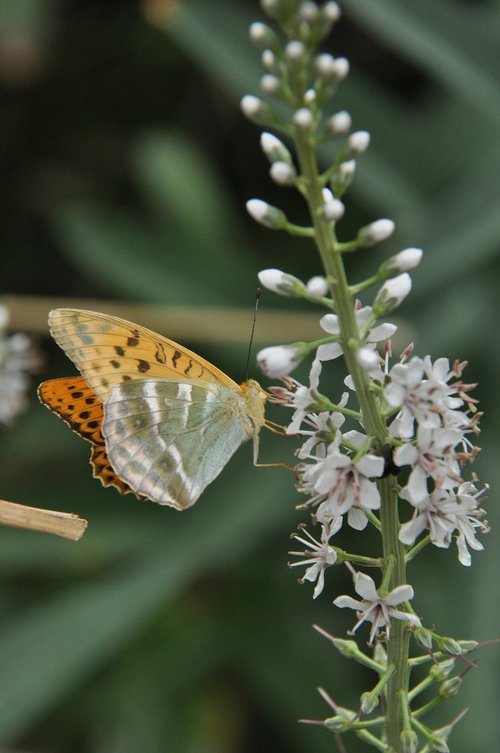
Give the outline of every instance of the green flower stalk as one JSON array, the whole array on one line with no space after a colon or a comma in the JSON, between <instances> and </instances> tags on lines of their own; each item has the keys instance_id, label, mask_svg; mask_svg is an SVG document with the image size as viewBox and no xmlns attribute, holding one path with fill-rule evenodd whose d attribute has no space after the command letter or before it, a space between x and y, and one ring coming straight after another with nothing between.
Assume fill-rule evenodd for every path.
<instances>
[{"instance_id":1,"label":"green flower stalk","mask_svg":"<svg viewBox=\"0 0 500 753\"><path fill-rule=\"evenodd\" d=\"M461 679L447 674L438 686L434 666L442 667L443 650L453 655L446 672L454 670L456 657L477 645L438 635L424 624L411 605L416 594L407 580L406 564L430 544L447 549L455 540L461 565L471 565L470 551L483 549L476 535L488 529L479 501L484 490L462 475L477 453L470 436L477 432L478 414L469 393L473 386L462 381L463 363L413 355L413 344L406 347L396 362L391 364L391 338L397 326L380 320L399 306L411 292L411 271L422 261L421 249L406 248L383 263L370 277L352 286L348 279L349 254L381 243L394 232L394 221L383 217L359 229L353 240L338 240L337 228L346 210L342 199L354 177L357 159L369 148L370 136L366 130L351 131L352 117L344 110L331 114L330 101L350 70L348 61L320 51L319 47L341 15L337 2L316 3L297 0L262 0L262 8L272 21L272 27L259 21L251 25L250 37L260 50L265 72L260 82L263 93L280 104L277 112L273 104L252 95L244 96L241 107L246 116L264 128L260 144L270 165L270 177L279 186L292 186L301 194L309 210L310 224L304 227L293 224L283 209L254 198L246 204L251 217L267 228L296 235L315 243L324 274L305 283L290 272L270 268L258 274L262 285L278 295L306 300L327 310L319 322L326 336L312 343L296 342L264 348L256 358L267 377L282 380L269 388L274 402L293 413L284 430L302 441L297 450L297 489L308 498L300 507L311 512L311 523L321 531L315 536L303 524L292 538L305 548L294 552L291 567L306 567L300 582L314 583L313 598L322 594L328 569L343 564L349 566L358 598L338 594L333 605L354 610L357 618L350 635L361 635L365 623L370 624L369 643L374 654L370 656L353 640L338 639L317 628L346 657L371 668L377 677L368 689L361 692L359 709L345 709L331 704L325 691L320 691L336 714L318 723L336 734L355 734L368 745L388 753L447 748L447 738L455 723L433 731L421 721L428 711L460 691ZM325 384L320 385L323 362L342 357L346 363L348 392L328 398ZM380 557L346 551L339 546L345 525L380 542ZM301 384L289 374L307 357L312 360L308 384ZM328 141L336 144L336 157L329 167L319 163L318 149ZM435 698L421 708L411 706L423 687L436 689ZM419 677L412 686L411 671L430 665L427 679ZM373 290L371 305L358 300L359 294Z\"/></svg>"}]
</instances>

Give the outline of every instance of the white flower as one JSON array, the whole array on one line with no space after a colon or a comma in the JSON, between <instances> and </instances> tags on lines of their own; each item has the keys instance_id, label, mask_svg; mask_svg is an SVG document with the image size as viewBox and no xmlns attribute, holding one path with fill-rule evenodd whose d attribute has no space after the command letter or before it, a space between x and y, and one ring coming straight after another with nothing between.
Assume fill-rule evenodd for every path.
<instances>
[{"instance_id":1,"label":"white flower","mask_svg":"<svg viewBox=\"0 0 500 753\"><path fill-rule=\"evenodd\" d=\"M303 538L297 534L293 534L292 538L305 545L306 551L290 551L289 555L307 558L289 564L290 567L303 566L307 566L307 569L300 582L308 581L312 582L317 581L313 594L313 598L316 599L324 589L324 573L326 568L334 564L337 558L337 554L334 548L328 544L330 538L342 527L342 518L338 518L330 523L322 525L321 541L317 541L304 527L302 530L307 539Z\"/></svg>"},{"instance_id":2,"label":"white flower","mask_svg":"<svg viewBox=\"0 0 500 753\"><path fill-rule=\"evenodd\" d=\"M289 390L286 396L286 404L295 409L292 419L286 429L286 433L293 435L299 433L301 424L308 413L313 410L316 404L315 393L319 384L319 378L322 367L321 362L315 359L311 366L309 377L309 386L307 387L291 380L290 385L294 390ZM276 389L272 391L276 394Z\"/></svg>"},{"instance_id":3,"label":"white flower","mask_svg":"<svg viewBox=\"0 0 500 753\"><path fill-rule=\"evenodd\" d=\"M26 394L29 387L29 374L38 370L41 364L41 357L34 347L31 339L23 333L17 333L7 337L4 331L8 323L8 310L0 305L0 423L8 425L27 407L27 399Z\"/></svg>"},{"instance_id":4,"label":"white flower","mask_svg":"<svg viewBox=\"0 0 500 753\"><path fill-rule=\"evenodd\" d=\"M356 360L358 364L362 369L370 374L370 375L375 376L381 381L383 377L383 373L380 366L380 357L376 351L367 347L363 347L356 351Z\"/></svg>"},{"instance_id":5,"label":"white flower","mask_svg":"<svg viewBox=\"0 0 500 753\"><path fill-rule=\"evenodd\" d=\"M465 429L470 423L464 414L460 413L455 409L463 405L463 400L453 395L463 386L457 382L451 384L447 383L452 376L456 376L455 372L450 370L448 359L440 358L433 364L429 355L423 359L416 357L406 364L400 363L394 365L388 375L390 381L384 389L384 396L390 406L401 407L401 411L391 425L390 429L391 435L409 439L414 434L414 420L423 428L438 428L446 423L447 419L453 420L454 427L461 421Z\"/></svg>"},{"instance_id":6,"label":"white flower","mask_svg":"<svg viewBox=\"0 0 500 753\"><path fill-rule=\"evenodd\" d=\"M375 345L378 342L386 340L393 335L397 329L396 325L388 323L372 326L369 330L366 337L366 343ZM318 346L317 357L321 360L331 360L340 356L343 352L341 344L336 342ZM328 333L336 336L340 336L340 326L338 316L334 314L325 314L320 321L320 326ZM369 305L355 311L355 317L358 328L362 329L371 315L372 310Z\"/></svg>"},{"instance_id":7,"label":"white flower","mask_svg":"<svg viewBox=\"0 0 500 753\"><path fill-rule=\"evenodd\" d=\"M466 566L470 566L471 560L467 545L476 550L482 550L483 546L475 537L475 528L485 533L488 529L487 525L482 519L485 513L477 506L477 500L484 490L478 491L472 483L464 482L456 490L450 491L442 489L436 489L415 506L414 516L411 520L401 526L399 537L402 542L408 545L413 545L418 537L424 530L428 530L432 543L441 548L448 548L453 538L453 533L457 531L457 544L459 561ZM404 499L408 499L408 494L403 491L400 496Z\"/></svg>"},{"instance_id":8,"label":"white flower","mask_svg":"<svg viewBox=\"0 0 500 753\"><path fill-rule=\"evenodd\" d=\"M427 479L432 477L437 488L446 489L451 489L461 482L460 469L454 450L455 446L462 440L462 432L456 429L429 429L419 426L416 446L409 443L397 447L393 453L394 462L398 467L411 464L412 468L406 488L409 501L415 504L422 502L428 494Z\"/></svg>"},{"instance_id":9,"label":"white flower","mask_svg":"<svg viewBox=\"0 0 500 753\"><path fill-rule=\"evenodd\" d=\"M380 495L376 485L369 477L381 477L384 470L384 459L367 453L357 461L339 451L339 445L342 438L339 431L336 439L329 445L325 457L313 457L311 464L305 465L299 470L300 478L300 491L312 495L308 505L319 505L315 514L318 522L327 523L339 516L348 513L348 524L357 530L362 530L367 524L365 510L380 509Z\"/></svg>"},{"instance_id":10,"label":"white flower","mask_svg":"<svg viewBox=\"0 0 500 753\"><path fill-rule=\"evenodd\" d=\"M345 421L345 417L339 411L333 412L307 413L303 420L303 424L312 428L308 429L301 428L297 433L308 438L296 453L297 457L303 459L310 458L314 452L318 457L325 457L325 451L327 446L331 444L335 439L339 430ZM345 402L347 402L348 394L344 392ZM288 427L286 433L290 433Z\"/></svg>"},{"instance_id":11,"label":"white flower","mask_svg":"<svg viewBox=\"0 0 500 753\"><path fill-rule=\"evenodd\" d=\"M358 571L354 577L354 587L358 595L362 597L361 601L346 595L339 596L333 602L337 607L355 609L359 620L351 631L352 635L365 620L372 623L369 643L372 644L379 630L385 626L388 636L390 632L390 618L406 620L414 626L421 626L420 619L414 614L397 610L395 606L413 598L414 592L411 586L406 584L398 586L385 596L380 595L372 578Z\"/></svg>"},{"instance_id":12,"label":"white flower","mask_svg":"<svg viewBox=\"0 0 500 753\"><path fill-rule=\"evenodd\" d=\"M276 378L288 375L303 359L303 352L297 345L280 345L278 346L271 346L260 350L257 354L257 363L264 374L270 378Z\"/></svg>"}]
</instances>

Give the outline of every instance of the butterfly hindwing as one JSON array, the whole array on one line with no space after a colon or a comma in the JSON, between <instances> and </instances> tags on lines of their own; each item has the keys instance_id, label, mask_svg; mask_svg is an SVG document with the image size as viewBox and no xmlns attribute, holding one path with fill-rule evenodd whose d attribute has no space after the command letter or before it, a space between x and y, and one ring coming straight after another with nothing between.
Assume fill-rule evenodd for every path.
<instances>
[{"instance_id":1,"label":"butterfly hindwing","mask_svg":"<svg viewBox=\"0 0 500 753\"><path fill-rule=\"evenodd\" d=\"M67 423L70 428L92 444L92 449L90 461L93 467L93 475L101 480L103 486L114 486L122 494L133 491L115 473L109 462L101 429L104 415L102 403L94 392L89 387L83 378L76 376L69 378L58 378L45 381L38 387L38 394L40 401Z\"/></svg>"},{"instance_id":2,"label":"butterfly hindwing","mask_svg":"<svg viewBox=\"0 0 500 753\"><path fill-rule=\"evenodd\" d=\"M106 404L103 430L108 455L115 470L136 492L160 503L184 509L194 504L204 489L219 473L242 442L254 435L254 429L246 414L246 401L241 389L236 393L224 385L149 379L115 385Z\"/></svg>"}]
</instances>

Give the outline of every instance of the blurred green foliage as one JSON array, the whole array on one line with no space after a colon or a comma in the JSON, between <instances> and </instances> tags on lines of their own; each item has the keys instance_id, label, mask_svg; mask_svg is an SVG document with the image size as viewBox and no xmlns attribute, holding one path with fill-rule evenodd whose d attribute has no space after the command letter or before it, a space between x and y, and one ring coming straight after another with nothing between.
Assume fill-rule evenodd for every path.
<instances>
[{"instance_id":1,"label":"blurred green foliage","mask_svg":"<svg viewBox=\"0 0 500 753\"><path fill-rule=\"evenodd\" d=\"M10 528L0 531L0 744L2 753L139 753L249 753L255 751L327 753L336 747L331 734L296 724L299 717L323 718L328 712L314 688L322 684L340 704L353 704L369 681L310 629L313 622L342 635L352 618L330 608L331 598L349 588L347 573L330 571L324 598L313 603L309 586L298 587L286 566L289 533L302 518L290 475L251 467L249 446L242 449L193 510L181 514L102 489L88 471L86 445L33 399L31 410L0 435L1 497L78 513L91 521L84 539L76 544ZM248 22L261 16L257 2L206 0L124 2L15 0L0 4L0 117L2 290L6 293L188 304L203 313L203 304L251 306L258 269L277 266L306 279L321 270L307 243L263 230L246 218L243 202L254 195L282 205L297 222L305 215L296 196L270 184L257 130L241 117L237 102L246 91L258 92L259 60L246 38ZM359 225L385 215L398 222L393 240L349 259L351 280L364 276L388 254L410 245L425 247L424 264L414 273L414 292L400 313L401 346L415 337L418 352L471 360L466 377L481 384L477 392L486 415L477 472L495 488L500 479L497 459L499 349L491 338L498 332L500 119L499 0L346 0L330 50L351 60L352 72L334 106L352 112L355 127L372 131L372 147L361 160L339 235L347 240ZM457 563L455 550L429 552L410 567L418 613L441 632L484 640L497 637L500 625L500 548L495 545L500 519L492 492L488 509L493 531L468 571ZM453 753L497 751L500 653L490 645L478 653L479 669L467 672L463 693L435 723L471 705L470 713L451 740ZM242 332L242 345L231 349L186 342L231 374L241 374L248 332ZM48 339L46 377L73 373L72 366ZM281 439L263 437L262 460L292 457ZM288 302L265 295L262 307L291 306ZM365 750L351 739L348 753ZM282 332L282 342L294 339L293 332ZM336 371L333 393L342 385Z\"/></svg>"}]
</instances>

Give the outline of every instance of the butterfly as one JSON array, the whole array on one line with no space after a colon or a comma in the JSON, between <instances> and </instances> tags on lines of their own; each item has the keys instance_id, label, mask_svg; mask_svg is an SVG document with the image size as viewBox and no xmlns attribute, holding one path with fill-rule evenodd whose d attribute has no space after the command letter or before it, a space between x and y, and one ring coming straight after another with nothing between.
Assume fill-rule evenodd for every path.
<instances>
[{"instance_id":1,"label":"butterfly","mask_svg":"<svg viewBox=\"0 0 500 753\"><path fill-rule=\"evenodd\" d=\"M55 309L49 313L49 329L53 337L83 375L44 381L38 391L40 401L60 417L77 433L92 444L91 460L94 475L106 486L113 485L122 493L132 492L141 497L182 510L194 504L208 484L216 478L240 445L248 439L253 439L254 464L257 463L260 429L266 422L264 411L267 394L254 379L239 385L215 366L177 343L141 326L110 315L77 309Z\"/></svg>"}]
</instances>

